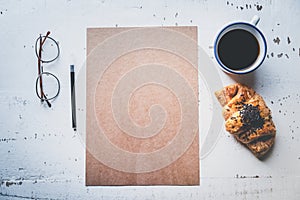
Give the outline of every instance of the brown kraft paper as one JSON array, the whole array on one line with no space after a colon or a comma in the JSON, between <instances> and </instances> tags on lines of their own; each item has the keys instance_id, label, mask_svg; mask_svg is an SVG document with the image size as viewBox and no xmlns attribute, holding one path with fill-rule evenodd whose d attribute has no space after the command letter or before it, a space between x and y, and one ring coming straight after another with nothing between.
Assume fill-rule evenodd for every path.
<instances>
[{"instance_id":1,"label":"brown kraft paper","mask_svg":"<svg viewBox=\"0 0 300 200\"><path fill-rule=\"evenodd\" d=\"M151 27L147 28L87 28L86 114L86 186L123 185L199 185L199 132L198 113L198 80L197 27Z\"/></svg>"}]
</instances>

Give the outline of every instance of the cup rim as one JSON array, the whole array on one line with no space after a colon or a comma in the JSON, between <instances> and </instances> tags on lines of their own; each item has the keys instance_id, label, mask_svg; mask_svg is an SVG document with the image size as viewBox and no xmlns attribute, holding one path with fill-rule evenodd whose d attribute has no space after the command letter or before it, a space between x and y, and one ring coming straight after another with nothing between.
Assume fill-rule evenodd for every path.
<instances>
[{"instance_id":1,"label":"cup rim","mask_svg":"<svg viewBox=\"0 0 300 200\"><path fill-rule=\"evenodd\" d=\"M233 22L235 23L231 23L222 28L219 32L215 40L214 45L214 54L217 61L224 71L234 74L246 74L252 72L258 68L263 62L265 59L267 52L267 45L266 40L262 32L254 25L250 23L244 22ZM234 25L246 25L251 27L256 31L258 32L262 39L265 50L263 54L263 56L260 62L254 67L244 70L238 71L240 70L233 70L225 66L221 61L218 55L216 45L217 47L217 42L218 42L221 36L221 35L225 30Z\"/></svg>"}]
</instances>

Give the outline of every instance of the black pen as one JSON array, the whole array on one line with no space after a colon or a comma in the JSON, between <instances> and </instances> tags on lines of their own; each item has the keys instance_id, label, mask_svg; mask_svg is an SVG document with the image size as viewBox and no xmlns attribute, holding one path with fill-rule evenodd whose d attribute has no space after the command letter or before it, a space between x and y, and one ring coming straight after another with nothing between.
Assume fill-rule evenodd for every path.
<instances>
[{"instance_id":1,"label":"black pen","mask_svg":"<svg viewBox=\"0 0 300 200\"><path fill-rule=\"evenodd\" d=\"M70 73L71 89L71 100L72 116L72 128L73 128L75 132L76 130L76 109L75 92L75 76L74 65L70 65Z\"/></svg>"}]
</instances>

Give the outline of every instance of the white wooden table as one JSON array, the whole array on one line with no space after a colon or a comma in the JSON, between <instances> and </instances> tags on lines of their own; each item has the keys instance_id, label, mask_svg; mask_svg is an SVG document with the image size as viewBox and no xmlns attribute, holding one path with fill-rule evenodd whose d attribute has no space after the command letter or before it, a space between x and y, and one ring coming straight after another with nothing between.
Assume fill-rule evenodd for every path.
<instances>
[{"instance_id":1,"label":"white wooden table","mask_svg":"<svg viewBox=\"0 0 300 200\"><path fill-rule=\"evenodd\" d=\"M266 0L258 2L253 0L238 1L234 0L212 1L201 0L193 1L112 1L101 0L81 1L72 0L60 1L56 0L28 1L8 1L0 0L0 95L0 199L173 199L300 199L300 86L300 0ZM269 157L263 161L256 159L248 150L238 143L222 128L209 154L201 158L201 186L186 187L168 186L130 187L86 187L84 179L85 175L85 150L80 138L71 128L69 65L75 64L77 74L84 64L86 49L86 27L161 26L192 25L198 26L199 38L199 47L203 49L212 64L208 67L214 67L224 85L238 81L250 85L262 95L273 112L273 118L277 128L276 143ZM229 76L219 70L213 56L212 45L217 32L227 23L240 20L247 21L254 15L259 15L261 19L259 26L267 38L268 52L266 60L256 72L245 76L235 77ZM61 55L58 61L48 69L61 79L61 92L50 109L39 102L35 92L35 81L37 74L37 61L34 51L34 43L39 34L51 30L52 36L59 41ZM207 117L214 114L210 106L213 97L206 94L210 86L206 84L208 77L200 76L200 108L207 109ZM211 124L211 120L200 114L200 136L201 144L206 143L207 128L204 124ZM199 70L203 69L199 60Z\"/></svg>"}]
</instances>

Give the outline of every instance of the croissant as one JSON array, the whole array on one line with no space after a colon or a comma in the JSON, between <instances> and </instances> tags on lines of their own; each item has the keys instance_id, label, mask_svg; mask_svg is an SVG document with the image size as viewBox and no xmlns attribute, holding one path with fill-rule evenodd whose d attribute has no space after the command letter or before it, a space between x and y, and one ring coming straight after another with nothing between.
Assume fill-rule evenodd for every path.
<instances>
[{"instance_id":1,"label":"croissant","mask_svg":"<svg viewBox=\"0 0 300 200\"><path fill-rule=\"evenodd\" d=\"M237 83L224 87L222 90L215 92L215 94L219 102L223 107L222 113L225 120L225 126L226 130L231 134L240 142L249 148L254 155L258 158L261 158L270 150L274 143L276 133L276 129L272 119L270 109L266 106L265 102L262 97L258 94L251 88L247 86Z\"/></svg>"}]
</instances>

